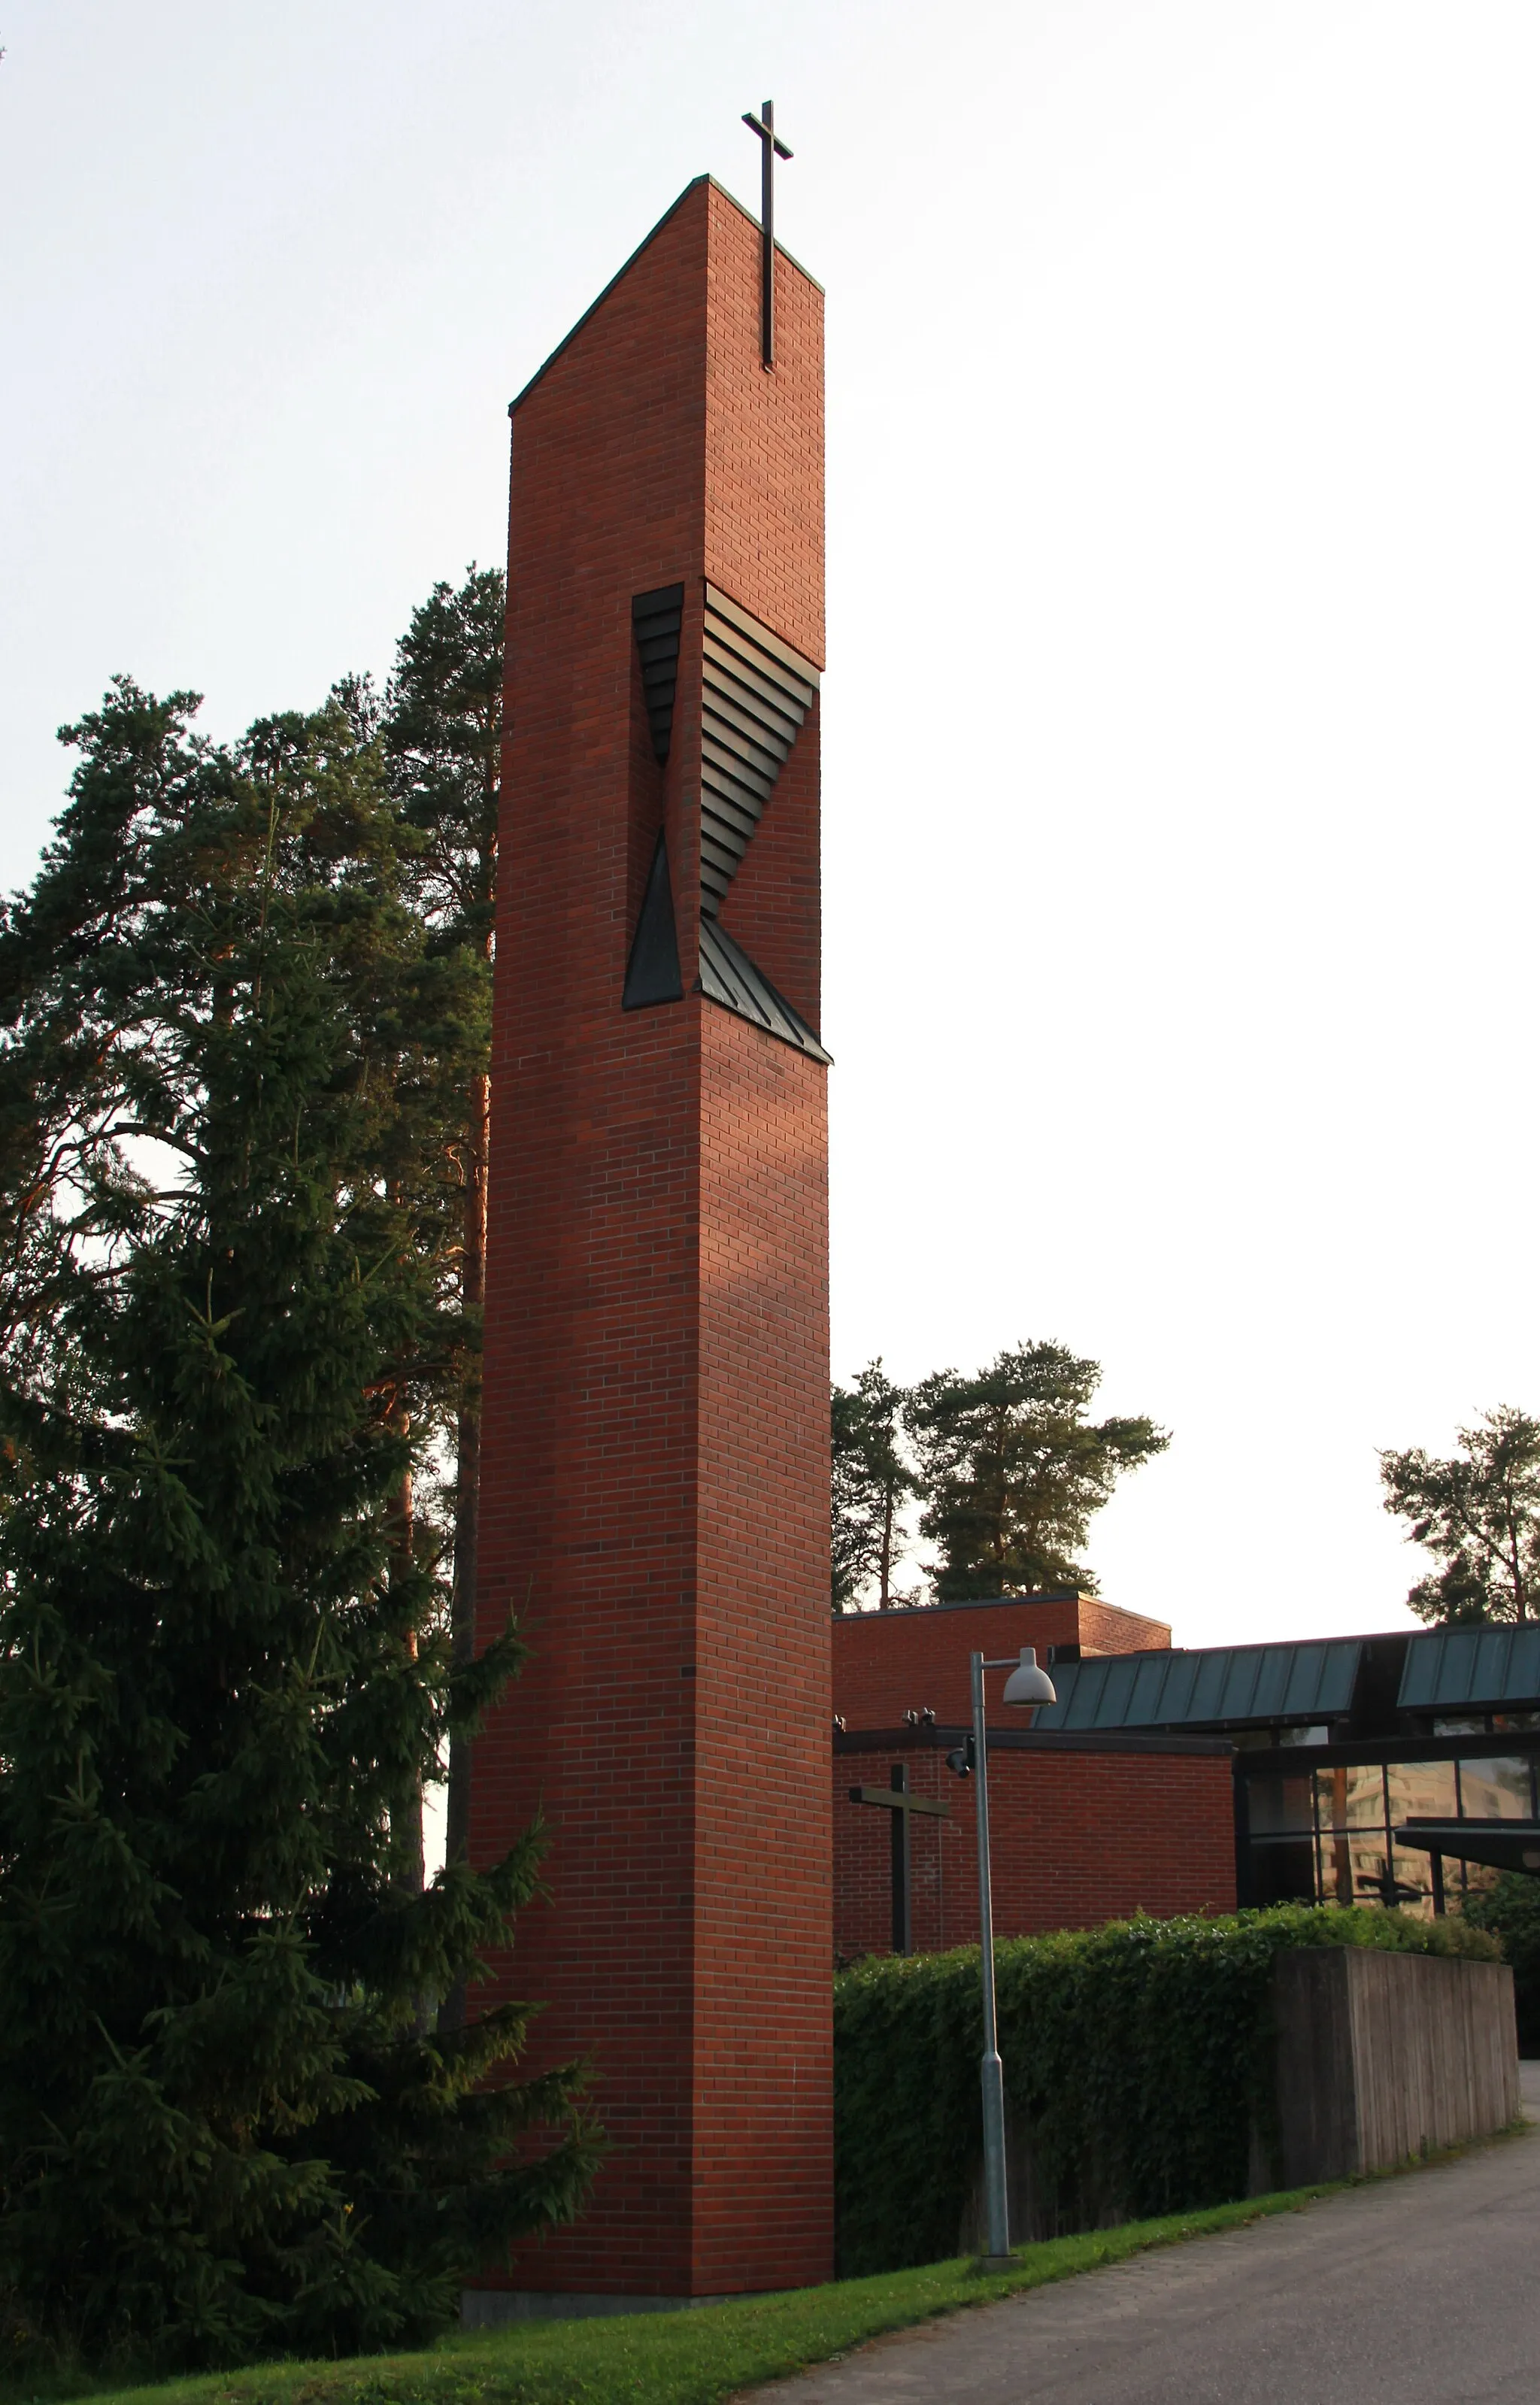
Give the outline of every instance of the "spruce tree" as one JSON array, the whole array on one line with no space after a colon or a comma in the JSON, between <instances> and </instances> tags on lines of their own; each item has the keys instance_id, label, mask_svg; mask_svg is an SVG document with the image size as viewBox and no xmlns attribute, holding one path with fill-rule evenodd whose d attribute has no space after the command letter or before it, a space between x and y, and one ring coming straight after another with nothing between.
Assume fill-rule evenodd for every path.
<instances>
[{"instance_id":1,"label":"spruce tree","mask_svg":"<svg viewBox=\"0 0 1540 2405\"><path fill-rule=\"evenodd\" d=\"M40 878L0 929L0 1238L7 1254L0 1368L0 2278L16 2341L163 2366L413 2341L445 2321L463 2280L522 2233L576 2212L598 2155L576 2066L513 2080L532 2007L511 2003L444 2032L427 2020L538 1886L539 1830L483 1875L456 1860L423 1892L413 1863L422 1781L517 1667L512 1633L474 1664L451 1659L440 1529L408 1499L433 1490L435 1433L464 1382L468 1340L447 1229L459 1226L459 1181L442 1144L484 1029L484 999L455 949L435 951L412 907L406 846L366 687L343 687L322 712L266 722L231 752L192 735L193 696L155 699L124 682L67 737L81 756Z\"/></svg>"}]
</instances>

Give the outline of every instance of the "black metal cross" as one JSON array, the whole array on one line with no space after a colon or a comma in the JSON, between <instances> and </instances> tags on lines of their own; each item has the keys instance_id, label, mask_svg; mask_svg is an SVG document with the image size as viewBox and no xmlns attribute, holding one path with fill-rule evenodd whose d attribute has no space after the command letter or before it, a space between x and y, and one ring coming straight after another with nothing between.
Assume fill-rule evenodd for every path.
<instances>
[{"instance_id":1,"label":"black metal cross","mask_svg":"<svg viewBox=\"0 0 1540 2405\"><path fill-rule=\"evenodd\" d=\"M775 132L773 101L764 101L760 118L747 111L741 120L762 140L762 360L767 370L774 366L774 168L776 157L790 161L793 154Z\"/></svg>"},{"instance_id":2,"label":"black metal cross","mask_svg":"<svg viewBox=\"0 0 1540 2405\"><path fill-rule=\"evenodd\" d=\"M853 1803L884 1807L890 1812L892 1924L891 1949L895 1955L913 1952L910 1821L915 1812L940 1819L951 1818L946 1806L913 1795L909 1791L907 1766L902 1763L892 1765L889 1789L852 1785L847 1793Z\"/></svg>"}]
</instances>

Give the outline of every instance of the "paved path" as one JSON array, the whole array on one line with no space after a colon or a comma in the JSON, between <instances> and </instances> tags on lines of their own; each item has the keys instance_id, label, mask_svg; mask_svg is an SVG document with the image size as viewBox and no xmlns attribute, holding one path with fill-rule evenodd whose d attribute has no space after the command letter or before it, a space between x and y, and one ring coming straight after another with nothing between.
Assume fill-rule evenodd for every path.
<instances>
[{"instance_id":1,"label":"paved path","mask_svg":"<svg viewBox=\"0 0 1540 2405\"><path fill-rule=\"evenodd\" d=\"M1154 2253L876 2342L847 2358L757 2395L767 2405L1535 2405L1540 2398L1540 2128L1449 2163L1356 2190L1242 2229ZM1540 2062L1523 2064L1526 2111L1540 2116Z\"/></svg>"}]
</instances>

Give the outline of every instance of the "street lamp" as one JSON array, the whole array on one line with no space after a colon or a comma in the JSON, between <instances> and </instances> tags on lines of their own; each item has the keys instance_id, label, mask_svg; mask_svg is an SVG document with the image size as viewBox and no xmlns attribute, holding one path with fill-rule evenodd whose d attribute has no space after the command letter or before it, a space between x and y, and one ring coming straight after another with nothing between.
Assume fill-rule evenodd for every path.
<instances>
[{"instance_id":1,"label":"street lamp","mask_svg":"<svg viewBox=\"0 0 1540 2405\"><path fill-rule=\"evenodd\" d=\"M978 1864L984 2039L981 2067L987 2245L985 2265L989 2270L1007 2270L1011 2263L1007 2187L1002 2066L998 2049L988 1823L985 1675L987 1669L1011 1668L1001 1699L1007 1704L1028 1708L1056 1703L1057 1695L1046 1671L1038 1666L1034 1647L1022 1647L1017 1660L988 1661L977 1651L971 1655L973 1772L976 1778L975 1816Z\"/></svg>"}]
</instances>

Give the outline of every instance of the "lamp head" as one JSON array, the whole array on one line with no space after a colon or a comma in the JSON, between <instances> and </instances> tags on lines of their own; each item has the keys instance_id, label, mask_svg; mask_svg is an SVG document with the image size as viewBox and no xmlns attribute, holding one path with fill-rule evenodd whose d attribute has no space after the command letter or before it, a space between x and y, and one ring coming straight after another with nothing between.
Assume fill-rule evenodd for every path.
<instances>
[{"instance_id":1,"label":"lamp head","mask_svg":"<svg viewBox=\"0 0 1540 2405\"><path fill-rule=\"evenodd\" d=\"M1029 1708L1057 1703L1057 1692L1047 1672L1037 1665L1035 1647L1021 1647L1018 1666L1006 1680L1002 1699L1005 1704Z\"/></svg>"}]
</instances>

